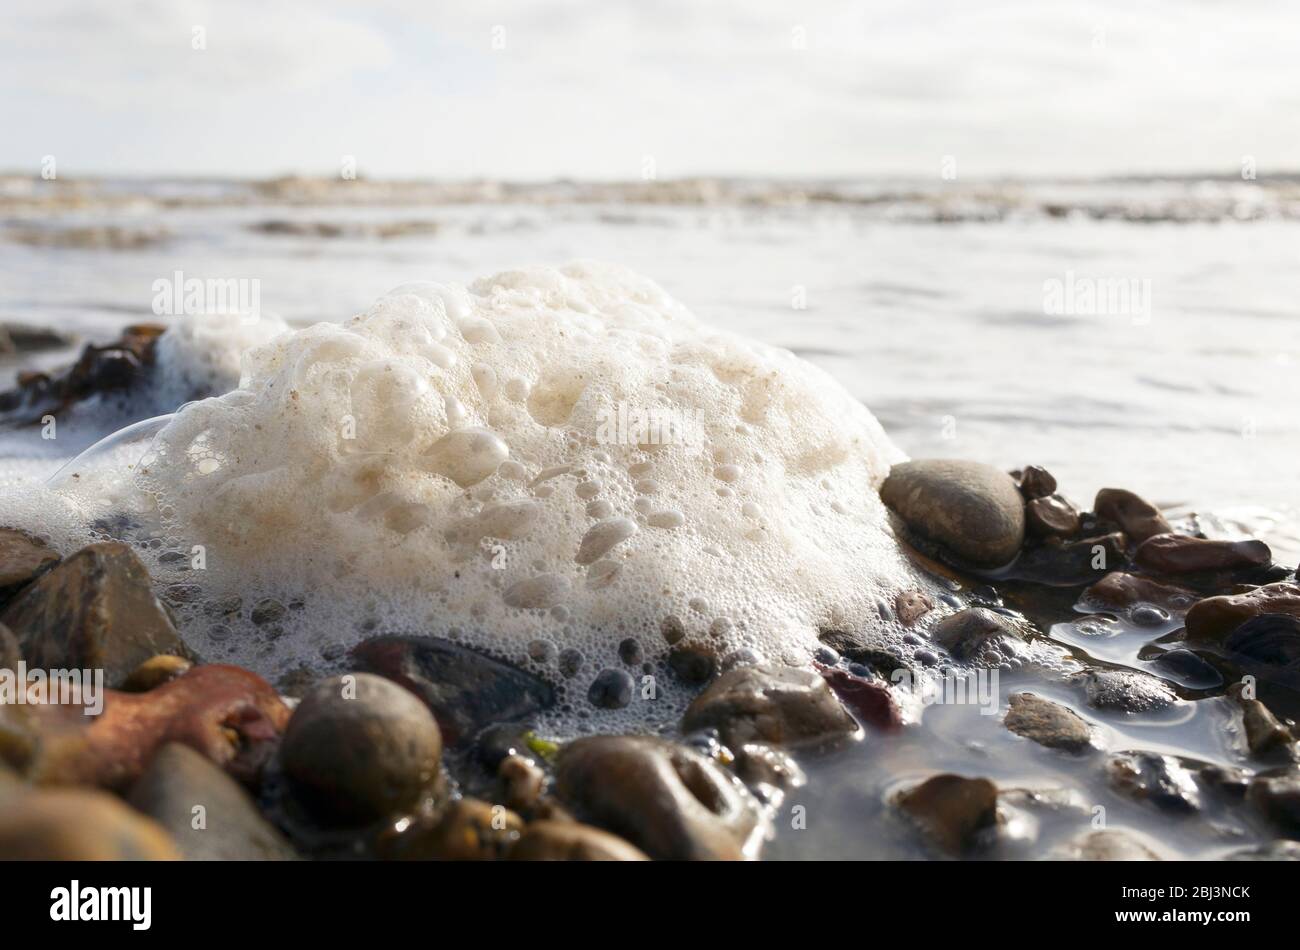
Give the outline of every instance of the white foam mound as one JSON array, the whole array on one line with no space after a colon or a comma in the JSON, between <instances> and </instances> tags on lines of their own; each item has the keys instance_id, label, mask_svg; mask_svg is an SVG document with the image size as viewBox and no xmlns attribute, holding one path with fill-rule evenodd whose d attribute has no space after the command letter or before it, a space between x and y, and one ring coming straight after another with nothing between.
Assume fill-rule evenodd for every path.
<instances>
[{"instance_id":1,"label":"white foam mound","mask_svg":"<svg viewBox=\"0 0 1300 950\"><path fill-rule=\"evenodd\" d=\"M876 488L900 455L869 411L826 374L793 354L708 328L652 282L621 268L580 264L502 273L462 288L422 282L401 285L344 325L321 324L286 334L246 352L240 388L184 407L161 432L135 470L135 486L162 526L147 547L160 571L175 565L176 597L197 647L271 674L334 655L374 632L402 631L455 637L562 680L556 655L574 649L583 657L567 700L585 706L586 685L602 667L619 666L618 643L635 637L651 661L667 650L663 630L686 630L686 641L725 653L745 646L771 659L806 663L821 627L884 629L879 604L919 582L894 542ZM290 608L271 623L250 624L250 611L263 596Z\"/></svg>"}]
</instances>

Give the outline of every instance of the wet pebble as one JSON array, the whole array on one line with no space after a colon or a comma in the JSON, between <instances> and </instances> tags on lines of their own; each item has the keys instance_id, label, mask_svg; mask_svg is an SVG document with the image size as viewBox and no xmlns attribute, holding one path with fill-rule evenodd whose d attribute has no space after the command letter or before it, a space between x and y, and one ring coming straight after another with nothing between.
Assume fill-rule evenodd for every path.
<instances>
[{"instance_id":1,"label":"wet pebble","mask_svg":"<svg viewBox=\"0 0 1300 950\"><path fill-rule=\"evenodd\" d=\"M1122 670L1093 670L1082 674L1087 703L1095 708L1133 713L1149 712L1171 706L1177 700L1171 690L1156 677L1134 671Z\"/></svg>"},{"instance_id":2,"label":"wet pebble","mask_svg":"<svg viewBox=\"0 0 1300 950\"><path fill-rule=\"evenodd\" d=\"M318 684L299 703L284 734L280 759L297 795L317 814L344 823L365 823L389 817L415 806L433 787L439 771L442 744L438 726L428 708L409 691L383 677L362 673L333 677Z\"/></svg>"},{"instance_id":3,"label":"wet pebble","mask_svg":"<svg viewBox=\"0 0 1300 950\"><path fill-rule=\"evenodd\" d=\"M1076 535L1081 527L1080 513L1073 505L1059 495L1048 495L1030 500L1025 509L1026 532L1034 537L1047 537L1052 536L1064 538Z\"/></svg>"},{"instance_id":4,"label":"wet pebble","mask_svg":"<svg viewBox=\"0 0 1300 950\"><path fill-rule=\"evenodd\" d=\"M1300 773L1292 771L1286 773L1259 775L1252 781L1247 794L1247 801L1291 838L1300 838Z\"/></svg>"},{"instance_id":5,"label":"wet pebble","mask_svg":"<svg viewBox=\"0 0 1300 950\"><path fill-rule=\"evenodd\" d=\"M958 855L972 848L980 832L994 827L997 819L997 786L985 778L970 778L954 774L940 774L932 777L899 795L896 800L897 807L912 818L939 848L951 855Z\"/></svg>"},{"instance_id":6,"label":"wet pebble","mask_svg":"<svg viewBox=\"0 0 1300 950\"><path fill-rule=\"evenodd\" d=\"M1166 574L1182 574L1230 570L1263 566L1271 561L1271 551L1264 542L1256 540L1240 541L1211 540L1176 534L1159 534L1149 538L1140 545L1134 555L1134 563L1144 568Z\"/></svg>"},{"instance_id":7,"label":"wet pebble","mask_svg":"<svg viewBox=\"0 0 1300 950\"><path fill-rule=\"evenodd\" d=\"M1046 747L1072 752L1079 752L1091 747L1091 731L1087 723L1068 708L1030 693L1015 693L1009 697L1010 707L1004 720L1005 727L1012 732Z\"/></svg>"},{"instance_id":8,"label":"wet pebble","mask_svg":"<svg viewBox=\"0 0 1300 950\"><path fill-rule=\"evenodd\" d=\"M1211 597L1199 601L1187 612L1186 627L1189 638L1206 641L1219 641L1246 622L1263 615L1282 615L1300 620L1300 586L1293 583L1276 583L1262 586L1244 593Z\"/></svg>"},{"instance_id":9,"label":"wet pebble","mask_svg":"<svg viewBox=\"0 0 1300 950\"><path fill-rule=\"evenodd\" d=\"M58 553L43 541L17 529L4 527L0 529L0 607L25 587L57 564L60 559Z\"/></svg>"},{"instance_id":10,"label":"wet pebble","mask_svg":"<svg viewBox=\"0 0 1300 950\"><path fill-rule=\"evenodd\" d=\"M633 736L594 736L567 743L558 756L555 775L555 793L579 818L627 839L653 858L671 860L740 859L760 823L757 809L741 783L709 759L685 747L656 738Z\"/></svg>"},{"instance_id":11,"label":"wet pebble","mask_svg":"<svg viewBox=\"0 0 1300 950\"><path fill-rule=\"evenodd\" d=\"M1192 775L1174 757L1150 752L1123 752L1113 756L1106 762L1106 773L1109 782L1116 790L1136 800L1149 802L1163 810L1180 813L1192 813L1200 809L1200 794Z\"/></svg>"},{"instance_id":12,"label":"wet pebble","mask_svg":"<svg viewBox=\"0 0 1300 950\"><path fill-rule=\"evenodd\" d=\"M1139 544L1154 536L1171 532L1172 528L1156 506L1132 492L1123 489L1103 488L1098 493L1094 502L1094 512L1098 517L1116 523L1134 543Z\"/></svg>"},{"instance_id":13,"label":"wet pebble","mask_svg":"<svg viewBox=\"0 0 1300 950\"><path fill-rule=\"evenodd\" d=\"M972 566L988 568L1000 567L1014 558L1024 540L1024 501L1014 481L1005 473L991 466L962 460L922 459L894 465L881 488L881 499L916 533L938 544Z\"/></svg>"},{"instance_id":14,"label":"wet pebble","mask_svg":"<svg viewBox=\"0 0 1300 950\"><path fill-rule=\"evenodd\" d=\"M1073 840L1066 848L1066 857L1086 861L1153 861L1162 859L1156 853L1132 835L1124 831L1107 829L1088 832Z\"/></svg>"},{"instance_id":15,"label":"wet pebble","mask_svg":"<svg viewBox=\"0 0 1300 950\"><path fill-rule=\"evenodd\" d=\"M606 669L601 671L591 683L588 690L588 699L591 704L601 709L622 709L630 704L635 686L634 680L626 671L618 669Z\"/></svg>"},{"instance_id":16,"label":"wet pebble","mask_svg":"<svg viewBox=\"0 0 1300 950\"><path fill-rule=\"evenodd\" d=\"M116 689L138 665L158 654L182 654L186 651L166 611L153 594L147 570L129 545L106 541L83 548L54 567L12 601L0 617L18 639L28 666L45 669L103 669L106 685Z\"/></svg>"},{"instance_id":17,"label":"wet pebble","mask_svg":"<svg viewBox=\"0 0 1300 950\"><path fill-rule=\"evenodd\" d=\"M1006 638L1018 638L1017 630L1011 621L1001 613L982 607L970 607L942 619L932 628L931 637L934 642L946 649L953 658L962 661L970 660L979 654L986 645L994 645Z\"/></svg>"},{"instance_id":18,"label":"wet pebble","mask_svg":"<svg viewBox=\"0 0 1300 950\"><path fill-rule=\"evenodd\" d=\"M825 742L858 732L857 723L845 710L822 676L812 670L766 665L752 665L738 668L722 675L707 687L689 706L682 720L683 732L715 728L726 745L733 748L756 741L777 745L794 745Z\"/></svg>"},{"instance_id":19,"label":"wet pebble","mask_svg":"<svg viewBox=\"0 0 1300 950\"><path fill-rule=\"evenodd\" d=\"M489 723L522 719L548 708L554 703L554 690L545 681L516 667L459 644L441 638L414 636L386 635L364 641L351 654L361 670L387 678L413 692L432 711L447 742L454 745L468 739ZM562 672L566 658L561 654Z\"/></svg>"},{"instance_id":20,"label":"wet pebble","mask_svg":"<svg viewBox=\"0 0 1300 950\"><path fill-rule=\"evenodd\" d=\"M1197 599L1197 595L1188 590L1161 583L1143 576L1116 571L1108 574L1085 591L1082 599L1086 603L1096 606L1124 609L1137 605L1154 605L1169 610L1185 610Z\"/></svg>"}]
</instances>

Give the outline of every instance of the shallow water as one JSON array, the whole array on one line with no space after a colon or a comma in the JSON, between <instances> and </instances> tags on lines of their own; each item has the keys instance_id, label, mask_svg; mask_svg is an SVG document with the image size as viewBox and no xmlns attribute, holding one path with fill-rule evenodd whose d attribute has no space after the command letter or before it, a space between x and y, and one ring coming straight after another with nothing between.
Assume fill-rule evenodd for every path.
<instances>
[{"instance_id":1,"label":"shallow water","mask_svg":"<svg viewBox=\"0 0 1300 950\"><path fill-rule=\"evenodd\" d=\"M152 283L179 270L189 277L258 279L262 306L296 325L345 319L390 287L415 278L459 282L524 263L594 257L617 261L651 276L702 318L793 350L830 371L871 408L899 445L912 456L953 455L1013 468L1031 461L1051 469L1067 494L1086 507L1099 486L1126 486L1169 508L1213 514L1204 524L1227 535L1241 530L1267 538L1284 564L1300 558L1300 509L1294 497L1294 464L1300 453L1298 324L1300 224L1290 218L1180 223L1007 213L992 221L938 223L932 214L884 214L878 205L726 206L573 202L289 207L248 202L169 207L152 195L120 204L84 206L58 215L15 205L0 236L0 319L57 326L98 341L126 324L151 319ZM1100 776L1103 755L1065 756L1018 738L1001 726L1002 701L993 717L972 706L933 706L898 739L872 735L844 750L804 760L810 781L782 805L769 857L917 857L924 854L915 833L882 806L899 784L943 769L991 777L1005 787L1073 791L1072 803L1007 808L1008 832L990 856L1043 856L1065 839L1095 826L1096 807L1105 808L1106 827L1133 829L1165 856L1215 857L1265 835L1251 818L1205 794L1207 820L1168 815L1110 792ZM1231 741L1227 701L1214 699L1141 719L1090 710L1075 687L1021 670L1002 673L999 694L1027 689L1069 705L1094 724L1108 749L1149 749L1225 765L1246 763ZM1066 281L1074 277L1150 281L1149 307L1122 314L1045 313L1045 281ZM102 434L92 424L49 443L30 430L0 435L0 479L13 483L41 479ZM109 224L168 235L154 245L125 250L31 246L4 238L34 222L45 228ZM1076 626L1057 626L1052 636L1082 659L1149 669L1138 651L1169 630L1126 628L1114 637L1091 637ZM343 237L266 234L252 228L269 220L342 223ZM375 227L401 220L419 222L411 237L375 238ZM52 351L23 365L55 365L68 355ZM793 805L806 806L806 829L790 827ZM198 186L175 186L192 199Z\"/></svg>"}]
</instances>

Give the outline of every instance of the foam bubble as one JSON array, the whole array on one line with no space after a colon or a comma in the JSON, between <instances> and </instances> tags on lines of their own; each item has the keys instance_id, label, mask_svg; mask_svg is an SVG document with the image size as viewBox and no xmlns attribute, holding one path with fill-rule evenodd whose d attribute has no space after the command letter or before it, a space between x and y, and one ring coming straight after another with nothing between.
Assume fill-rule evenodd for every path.
<instances>
[{"instance_id":1,"label":"foam bubble","mask_svg":"<svg viewBox=\"0 0 1300 950\"><path fill-rule=\"evenodd\" d=\"M451 637L536 671L564 687L562 710L586 709L586 686L601 668L620 665L619 644L634 639L651 665L662 660L671 640L725 654L745 648L776 662L808 662L821 626L872 631L887 645L904 634L876 608L904 589L929 586L899 551L877 490L890 465L903 457L867 409L821 370L787 352L709 328L649 280L617 267L580 262L561 268L508 271L461 288L425 282L401 285L344 325L320 324L260 342L245 353L239 389L185 406L168 421L113 498L95 498L65 485L89 524L110 508L129 511L137 543L162 583L191 589L173 604L193 645L211 658L244 664L272 676L301 665L321 669L367 635L396 630ZM641 726L680 707L664 676L657 703L638 702L619 714ZM253 624L252 609L266 597L288 607L275 624ZM644 424L666 416L690 425L660 428Z\"/></svg>"}]
</instances>

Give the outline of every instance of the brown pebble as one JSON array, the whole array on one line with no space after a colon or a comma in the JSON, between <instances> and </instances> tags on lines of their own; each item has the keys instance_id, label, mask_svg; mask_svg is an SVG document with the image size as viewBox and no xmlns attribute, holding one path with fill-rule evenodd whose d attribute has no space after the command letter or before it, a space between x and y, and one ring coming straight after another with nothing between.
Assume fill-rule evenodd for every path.
<instances>
[{"instance_id":1,"label":"brown pebble","mask_svg":"<svg viewBox=\"0 0 1300 950\"><path fill-rule=\"evenodd\" d=\"M900 623L907 627L912 626L915 622L934 608L934 602L924 593L918 590L902 591L895 598L895 610Z\"/></svg>"},{"instance_id":2,"label":"brown pebble","mask_svg":"<svg viewBox=\"0 0 1300 950\"><path fill-rule=\"evenodd\" d=\"M1053 494L1034 498L1026 504L1026 531L1030 534L1040 537L1050 536L1069 537L1078 533L1081 525L1080 514L1076 508L1061 496Z\"/></svg>"},{"instance_id":3,"label":"brown pebble","mask_svg":"<svg viewBox=\"0 0 1300 950\"><path fill-rule=\"evenodd\" d=\"M1117 523L1126 535L1138 544L1153 536L1171 532L1172 528L1157 507L1134 493L1123 489L1103 488L1098 492L1094 504L1094 512L1098 517Z\"/></svg>"},{"instance_id":4,"label":"brown pebble","mask_svg":"<svg viewBox=\"0 0 1300 950\"><path fill-rule=\"evenodd\" d=\"M1262 566L1271 562L1271 552L1266 543L1257 540L1237 541L1212 540L1174 534L1157 534L1141 543L1134 556L1134 563L1147 569L1168 574L1179 574L1230 570Z\"/></svg>"}]
</instances>

